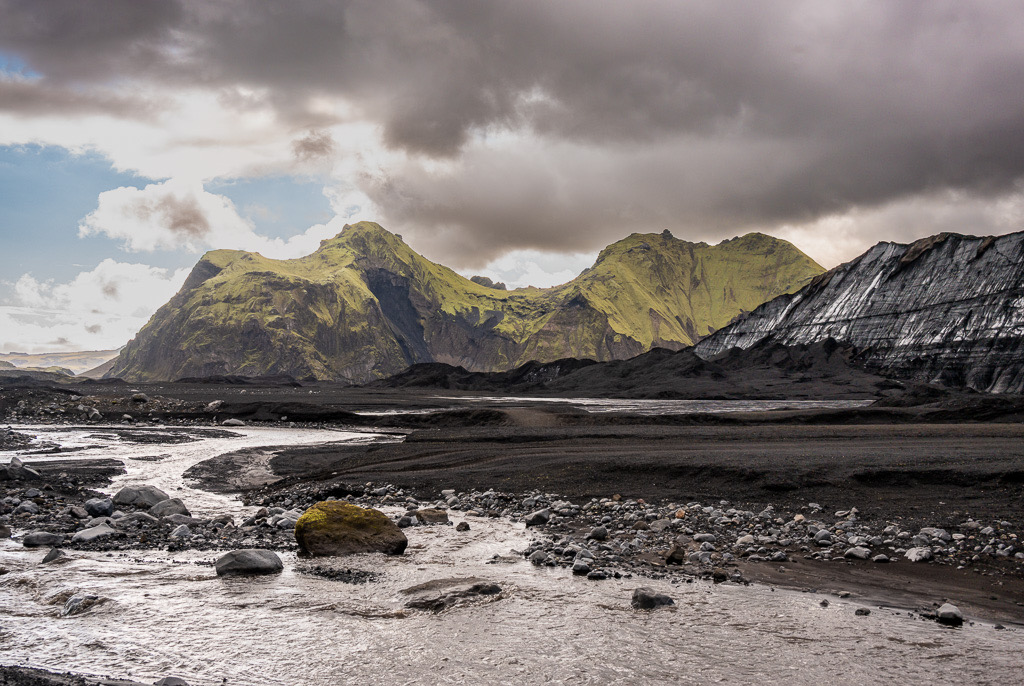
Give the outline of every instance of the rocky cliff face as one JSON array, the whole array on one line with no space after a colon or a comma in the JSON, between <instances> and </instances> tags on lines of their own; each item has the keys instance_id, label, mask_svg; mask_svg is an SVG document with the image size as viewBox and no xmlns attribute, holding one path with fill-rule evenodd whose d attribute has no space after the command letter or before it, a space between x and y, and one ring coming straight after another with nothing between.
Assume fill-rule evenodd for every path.
<instances>
[{"instance_id":1,"label":"rocky cliff face","mask_svg":"<svg viewBox=\"0 0 1024 686\"><path fill-rule=\"evenodd\" d=\"M785 345L812 343L830 338L858 347L856 358L866 369L894 377L1000 393L1024 393L1024 232L1004 236L981 238L943 233L908 245L881 243L854 260L821 275L795 294L783 295L759 307L748 316L702 340L694 350L706 359L732 347L748 348L765 339Z\"/></svg>"},{"instance_id":2,"label":"rocky cliff face","mask_svg":"<svg viewBox=\"0 0 1024 686\"><path fill-rule=\"evenodd\" d=\"M399 237L367 221L347 228L306 258L279 261L240 251L215 251L203 256L182 288L124 349L107 374L133 380L158 380L227 374L296 376L363 382L392 375L415 363L440 362L476 371L505 371L531 360L550 361L567 357L607 360L628 358L657 346L680 350L776 295L797 290L824 270L789 243L755 233L714 246L677 240L669 234L635 234L604 249L594 266L569 283L550 289L502 290L470 280L413 252Z\"/></svg>"}]
</instances>

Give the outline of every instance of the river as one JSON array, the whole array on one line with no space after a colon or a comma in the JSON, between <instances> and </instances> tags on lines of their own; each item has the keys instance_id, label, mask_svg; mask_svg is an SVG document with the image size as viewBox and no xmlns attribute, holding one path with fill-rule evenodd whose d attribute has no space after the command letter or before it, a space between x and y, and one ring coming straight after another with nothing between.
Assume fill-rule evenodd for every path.
<instances>
[{"instance_id":1,"label":"river","mask_svg":"<svg viewBox=\"0 0 1024 686\"><path fill-rule=\"evenodd\" d=\"M855 616L858 603L832 596L823 608L823 595L757 586L622 579L597 582L575 577L565 570L534 567L510 553L527 547L531 535L518 522L458 516L472 527L466 534L445 526L406 529L411 544L403 557L357 556L334 564L380 573L378 581L359 585L328 580L299 572L304 563L286 552L284 574L260 578L218 578L209 564L217 555L204 552L139 551L113 554L70 551L71 562L39 566L45 550L24 549L17 540L0 541L0 565L9 572L0 577L0 662L152 681L171 674L197 685L576 683L580 684L691 683L777 683L802 684L924 682L933 683L1014 683L1019 679L1024 641L1018 629L999 630L985 621L948 629L905 610L873 606L869 616ZM123 458L128 472L107 489L113 492L127 482L149 482L183 499L200 517L226 513L237 517L250 511L234 498L194 489L180 476L191 465L224 452L264 446L379 440L375 435L302 429L241 427L226 435L204 435L188 429L166 429L196 438L193 442L146 445L122 441L113 430L19 427L62 445L92 446L71 455ZM432 580L483 578L500 586L503 593L437 614L405 608L409 588ZM675 606L647 613L630 609L631 591L642 584L673 596ZM75 590L109 599L78 616L59 617L62 599Z\"/></svg>"}]
</instances>

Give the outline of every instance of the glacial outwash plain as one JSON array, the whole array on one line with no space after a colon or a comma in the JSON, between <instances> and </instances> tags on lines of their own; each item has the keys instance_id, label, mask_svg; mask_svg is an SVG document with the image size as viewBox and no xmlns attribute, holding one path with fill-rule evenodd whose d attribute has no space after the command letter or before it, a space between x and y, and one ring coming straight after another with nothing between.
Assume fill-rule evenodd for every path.
<instances>
[{"instance_id":1,"label":"glacial outwash plain","mask_svg":"<svg viewBox=\"0 0 1024 686\"><path fill-rule=\"evenodd\" d=\"M754 233L712 246L683 242L667 234L632 235L604 249L594 266L563 287L506 291L425 260L376 223L354 223L306 258L280 262L233 250L205 254L181 289L114 359L82 377L57 369L0 368L0 479L0 604L3 608L1 684L246 683L477 683L491 681L610 683L704 683L718 664L760 651L756 665L739 662L724 682L849 683L848 672L870 665L869 683L900 679L985 682L1014 680L1024 633L1024 307L1024 233L989 238L942 234L910 244L883 243L827 272L790 244Z\"/></svg>"}]
</instances>

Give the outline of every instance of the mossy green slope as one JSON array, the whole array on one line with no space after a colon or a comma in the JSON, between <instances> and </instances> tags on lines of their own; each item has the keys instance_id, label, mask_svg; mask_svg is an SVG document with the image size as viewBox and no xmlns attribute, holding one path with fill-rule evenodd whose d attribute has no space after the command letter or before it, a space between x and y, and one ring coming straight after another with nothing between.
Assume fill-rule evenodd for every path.
<instances>
[{"instance_id":1,"label":"mossy green slope","mask_svg":"<svg viewBox=\"0 0 1024 686\"><path fill-rule=\"evenodd\" d=\"M474 282L413 252L399 237L368 221L349 226L311 255L293 260L273 260L254 253L224 250L206 253L177 295L164 305L122 352L107 375L134 380L159 380L219 374L261 375L278 374L362 382L393 374L416 362L444 362L479 371L504 371L532 359L547 361L568 357L608 360L631 357L655 346L677 349L688 345L775 296L795 291L824 270L788 242L753 233L715 246L678 240L668 234L634 234L604 249L594 266L569 283L550 289L497 290Z\"/></svg>"}]
</instances>

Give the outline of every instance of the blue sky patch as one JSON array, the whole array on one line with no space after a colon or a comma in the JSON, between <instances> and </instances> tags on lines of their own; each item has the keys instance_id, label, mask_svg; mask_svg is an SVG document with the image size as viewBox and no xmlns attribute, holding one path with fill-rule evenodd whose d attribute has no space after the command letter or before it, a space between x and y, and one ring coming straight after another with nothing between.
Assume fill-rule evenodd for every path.
<instances>
[{"instance_id":1,"label":"blue sky patch","mask_svg":"<svg viewBox=\"0 0 1024 686\"><path fill-rule=\"evenodd\" d=\"M272 238L286 238L303 233L311 226L329 221L334 215L327 197L323 194L324 180L306 177L277 176L269 177L219 180L204 185L208 192L225 196L231 199L240 215L252 221L257 233Z\"/></svg>"}]
</instances>

